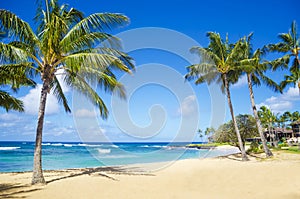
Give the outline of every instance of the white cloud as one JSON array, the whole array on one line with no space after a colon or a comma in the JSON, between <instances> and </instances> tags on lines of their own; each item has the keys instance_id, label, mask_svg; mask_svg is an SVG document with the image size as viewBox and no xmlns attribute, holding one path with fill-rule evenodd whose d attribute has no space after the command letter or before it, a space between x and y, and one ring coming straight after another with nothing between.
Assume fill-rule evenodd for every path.
<instances>
[{"instance_id":1,"label":"white cloud","mask_svg":"<svg viewBox=\"0 0 300 199\"><path fill-rule=\"evenodd\" d=\"M191 96L186 97L181 104L180 108L177 111L178 114L182 116L190 116L196 113L198 109L197 104L197 100L195 95L189 95Z\"/></svg>"},{"instance_id":2,"label":"white cloud","mask_svg":"<svg viewBox=\"0 0 300 199\"><path fill-rule=\"evenodd\" d=\"M25 112L25 113L33 115L37 115L39 106L41 91L42 86L41 84L37 84L35 88L31 89L28 94L23 97L19 98L24 102ZM47 95L46 110L46 114L52 114L59 113L60 106L55 96L51 92ZM64 82L64 71L65 70L61 69L56 72L56 74L59 82L62 89L64 93L70 92L70 87L67 86Z\"/></svg>"},{"instance_id":3,"label":"white cloud","mask_svg":"<svg viewBox=\"0 0 300 199\"><path fill-rule=\"evenodd\" d=\"M244 76L241 76L236 84L232 85L232 88L239 88L245 86L243 85L247 85L247 75L242 75Z\"/></svg>"},{"instance_id":4,"label":"white cloud","mask_svg":"<svg viewBox=\"0 0 300 199\"><path fill-rule=\"evenodd\" d=\"M40 84L38 84L35 88L31 89L28 94L23 97L19 98L23 101L25 109L25 113L33 115L37 115L38 113L42 85ZM46 106L46 114L52 114L59 113L59 106L58 102L56 98L53 94L49 93L47 97Z\"/></svg>"},{"instance_id":5,"label":"white cloud","mask_svg":"<svg viewBox=\"0 0 300 199\"><path fill-rule=\"evenodd\" d=\"M87 118L96 117L96 114L94 110L80 109L76 111L75 114L76 117Z\"/></svg>"},{"instance_id":6,"label":"white cloud","mask_svg":"<svg viewBox=\"0 0 300 199\"><path fill-rule=\"evenodd\" d=\"M64 81L65 76L64 74L64 70L62 69L60 69L55 73L60 84L60 86L61 86L64 93L69 92L70 92L70 87L65 84Z\"/></svg>"},{"instance_id":7,"label":"white cloud","mask_svg":"<svg viewBox=\"0 0 300 199\"><path fill-rule=\"evenodd\" d=\"M275 113L282 113L289 110L293 108L293 102L298 101L300 101L300 97L298 88L290 87L287 91L283 93L283 94L276 97L274 96L270 96L272 97L268 98L263 102L257 105L258 108L262 106L265 106L269 108Z\"/></svg>"},{"instance_id":8,"label":"white cloud","mask_svg":"<svg viewBox=\"0 0 300 199\"><path fill-rule=\"evenodd\" d=\"M18 116L14 114L8 113L3 113L5 114L0 114L0 120L7 121L14 121L19 120L19 116Z\"/></svg>"}]
</instances>

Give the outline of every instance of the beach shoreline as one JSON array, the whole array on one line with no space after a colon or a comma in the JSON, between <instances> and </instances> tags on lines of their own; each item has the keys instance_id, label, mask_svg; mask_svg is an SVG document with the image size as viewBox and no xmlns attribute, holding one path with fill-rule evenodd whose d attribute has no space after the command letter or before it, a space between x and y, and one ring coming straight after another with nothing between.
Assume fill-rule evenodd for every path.
<instances>
[{"instance_id":1,"label":"beach shoreline","mask_svg":"<svg viewBox=\"0 0 300 199\"><path fill-rule=\"evenodd\" d=\"M267 160L259 156L252 156L251 161L245 162L240 161L239 154L231 155L222 157L201 159L191 159L179 160L162 169L152 172L147 171L146 167L157 163L91 168L44 171L47 186L30 186L31 172L5 173L0 173L0 198L12 198L16 197L33 198L128 198L292 198L300 198L300 190L296 188L300 186L300 156L297 154L292 154L281 152L275 152L275 157L271 159Z\"/></svg>"}]
</instances>

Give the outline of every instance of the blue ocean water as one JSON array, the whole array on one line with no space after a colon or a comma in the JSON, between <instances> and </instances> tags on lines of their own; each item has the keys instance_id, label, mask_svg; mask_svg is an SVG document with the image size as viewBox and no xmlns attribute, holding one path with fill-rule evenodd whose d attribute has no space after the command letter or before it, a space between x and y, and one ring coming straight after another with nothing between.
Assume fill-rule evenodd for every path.
<instances>
[{"instance_id":1,"label":"blue ocean water","mask_svg":"<svg viewBox=\"0 0 300 199\"><path fill-rule=\"evenodd\" d=\"M149 163L158 162L173 161L181 159L212 157L222 155L226 155L226 151L222 152L218 151L203 149L202 150L185 148L186 143L83 143L66 143L48 142L42 144L42 159L43 169L48 170L52 170L72 168L80 168L106 166L135 164L140 163ZM0 142L0 172L10 172L31 171L33 163L34 142Z\"/></svg>"}]
</instances>

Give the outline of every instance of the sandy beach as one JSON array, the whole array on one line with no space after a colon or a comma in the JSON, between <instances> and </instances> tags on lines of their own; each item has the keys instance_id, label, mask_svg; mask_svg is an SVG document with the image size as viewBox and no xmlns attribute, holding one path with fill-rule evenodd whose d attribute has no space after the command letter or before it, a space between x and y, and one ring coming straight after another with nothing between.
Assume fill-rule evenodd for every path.
<instances>
[{"instance_id":1,"label":"sandy beach","mask_svg":"<svg viewBox=\"0 0 300 199\"><path fill-rule=\"evenodd\" d=\"M119 167L109 167L85 169L77 169L54 171L46 171L44 174L48 184L45 186L30 186L31 173L4 173L0 174L0 198L31 198L36 199L45 198L91 198L169 198L226 198L230 199L251 198L270 198L274 199L279 198L295 199L300 198L300 156L296 154L292 154L280 152L276 152L275 157L270 160L258 157L251 157L251 161L245 162L240 162L238 155L233 155L225 157L202 159L191 159L178 161L165 168L152 172L147 172L147 167L152 165L135 165Z\"/></svg>"}]
</instances>

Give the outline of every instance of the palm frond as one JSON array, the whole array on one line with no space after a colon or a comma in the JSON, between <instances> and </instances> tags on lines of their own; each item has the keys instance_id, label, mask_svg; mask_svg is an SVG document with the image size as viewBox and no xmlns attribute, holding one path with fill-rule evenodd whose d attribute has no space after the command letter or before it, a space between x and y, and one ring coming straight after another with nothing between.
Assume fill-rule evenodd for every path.
<instances>
[{"instance_id":1,"label":"palm frond","mask_svg":"<svg viewBox=\"0 0 300 199\"><path fill-rule=\"evenodd\" d=\"M92 53L79 53L77 54L73 54L63 58L63 59L56 63L57 65L63 62L66 63L63 65L66 65L70 70L74 72L78 72L83 68L90 68L88 67L96 68L103 71L108 67L112 66L120 70L130 73L130 70L121 60L114 56L106 54Z\"/></svg>"},{"instance_id":2,"label":"palm frond","mask_svg":"<svg viewBox=\"0 0 300 199\"><path fill-rule=\"evenodd\" d=\"M53 82L52 82L50 86L51 86L53 94L55 95L59 103L62 103L66 112L71 112L71 110L68 104L67 98L66 97L63 91L59 81L58 80L56 76L54 76Z\"/></svg>"},{"instance_id":3,"label":"palm frond","mask_svg":"<svg viewBox=\"0 0 300 199\"><path fill-rule=\"evenodd\" d=\"M195 46L190 49L190 53L198 55L200 59L200 63L206 63L210 64L217 65L221 64L222 60L213 52L212 52L208 49L203 48L201 47ZM207 68L207 71L212 70Z\"/></svg>"},{"instance_id":4,"label":"palm frond","mask_svg":"<svg viewBox=\"0 0 300 199\"><path fill-rule=\"evenodd\" d=\"M62 51L70 53L71 52L77 52L86 49L92 48L96 45L99 45L115 49L120 49L121 47L121 43L119 38L115 37L112 35L105 33L95 32L91 32L93 33L88 33L81 36L71 41L69 41L66 39L62 40L59 45Z\"/></svg>"},{"instance_id":5,"label":"palm frond","mask_svg":"<svg viewBox=\"0 0 300 199\"><path fill-rule=\"evenodd\" d=\"M28 23L25 22L18 17L13 13L9 11L1 9L0 10L0 27L3 27L6 31L7 29L8 33L12 39L15 38L16 38L25 43L29 44L33 46L37 44L38 43L38 39L30 27Z\"/></svg>"},{"instance_id":6,"label":"palm frond","mask_svg":"<svg viewBox=\"0 0 300 199\"><path fill-rule=\"evenodd\" d=\"M217 33L212 32L208 32L207 35L209 37L210 41L208 48L215 54L224 62L227 56L226 50L227 50L224 43L223 42L219 34Z\"/></svg>"},{"instance_id":7,"label":"palm frond","mask_svg":"<svg viewBox=\"0 0 300 199\"><path fill-rule=\"evenodd\" d=\"M84 78L79 75L74 73L71 71L66 71L69 73L67 77L66 75L66 83L76 90L80 93L87 97L90 101L92 103L97 107L99 108L100 116L104 119L106 119L108 116L108 110L105 104L101 98L95 90L88 84Z\"/></svg>"},{"instance_id":8,"label":"palm frond","mask_svg":"<svg viewBox=\"0 0 300 199\"><path fill-rule=\"evenodd\" d=\"M271 89L275 92L279 92L282 93L282 89L280 85L279 85L274 81L270 78L266 76L262 73L260 73L259 76L261 80L267 87Z\"/></svg>"},{"instance_id":9,"label":"palm frond","mask_svg":"<svg viewBox=\"0 0 300 199\"><path fill-rule=\"evenodd\" d=\"M290 45L288 46L293 46L293 42L294 44L293 39L293 38L291 34L287 33L282 33L278 35L279 39L281 39L283 43Z\"/></svg>"},{"instance_id":10,"label":"palm frond","mask_svg":"<svg viewBox=\"0 0 300 199\"><path fill-rule=\"evenodd\" d=\"M32 70L30 69L30 65L33 63L22 63L20 64L6 64L0 65L0 84L9 85L7 84L11 85L11 86L13 90L17 90L20 86L35 86L36 84L33 80L28 77L32 76Z\"/></svg>"},{"instance_id":11,"label":"palm frond","mask_svg":"<svg viewBox=\"0 0 300 199\"><path fill-rule=\"evenodd\" d=\"M0 107L2 107L6 109L6 111L13 110L20 111L18 112L23 112L24 110L24 106L22 101L10 95L7 92L0 90Z\"/></svg>"},{"instance_id":12,"label":"palm frond","mask_svg":"<svg viewBox=\"0 0 300 199\"><path fill-rule=\"evenodd\" d=\"M11 44L5 44L1 42L0 43L0 60L2 63L9 62L14 62L12 63L21 62L26 62L28 59L28 55L26 51L26 50L17 47Z\"/></svg>"},{"instance_id":13,"label":"palm frond","mask_svg":"<svg viewBox=\"0 0 300 199\"><path fill-rule=\"evenodd\" d=\"M68 34L65 35L61 42L65 44L70 43L78 38L82 37L84 35L97 31L102 32L107 29L111 30L114 27L119 27L125 25L129 23L129 18L121 14L103 13L95 13L83 19L69 30Z\"/></svg>"}]
</instances>

